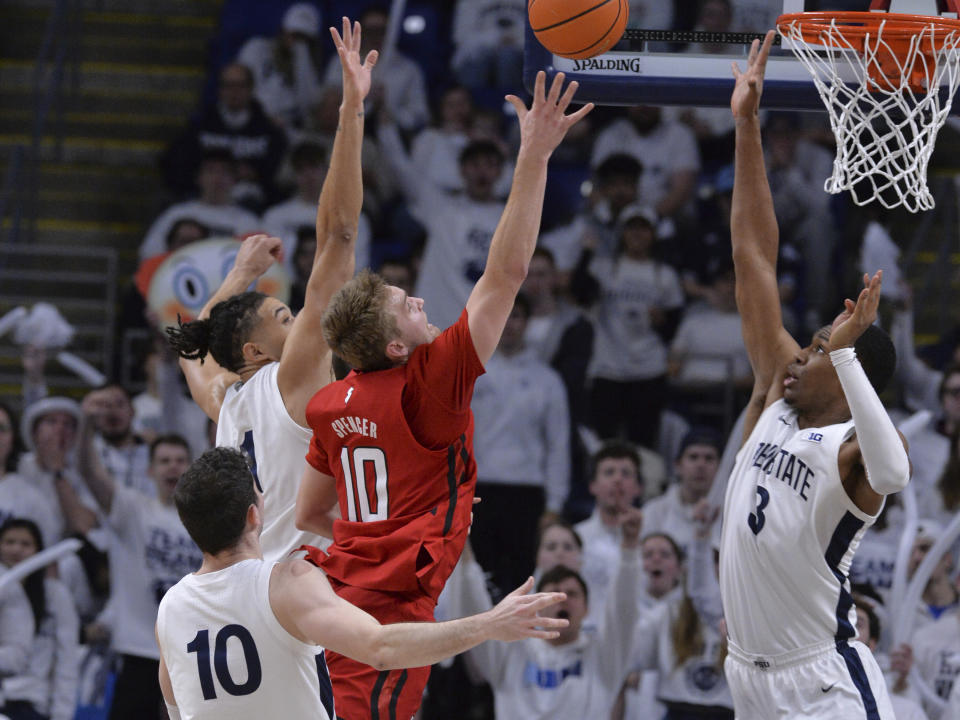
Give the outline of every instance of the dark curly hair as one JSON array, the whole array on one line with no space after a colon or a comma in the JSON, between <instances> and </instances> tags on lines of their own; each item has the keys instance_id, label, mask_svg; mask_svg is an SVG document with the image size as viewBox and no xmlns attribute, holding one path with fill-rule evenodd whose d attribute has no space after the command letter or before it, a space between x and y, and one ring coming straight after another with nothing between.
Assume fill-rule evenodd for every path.
<instances>
[{"instance_id":1,"label":"dark curly hair","mask_svg":"<svg viewBox=\"0 0 960 720\"><path fill-rule=\"evenodd\" d=\"M267 296L261 292L249 291L234 296L214 306L208 319L182 323L178 315L178 327L167 327L166 331L169 344L181 357L189 360L202 359L209 353L218 364L228 370L237 372L245 365L241 347L248 341L250 332L259 324L258 310Z\"/></svg>"},{"instance_id":2,"label":"dark curly hair","mask_svg":"<svg viewBox=\"0 0 960 720\"><path fill-rule=\"evenodd\" d=\"M241 451L232 448L218 447L207 451L191 464L178 482L174 491L174 503L182 523L195 543L204 553L216 554L237 544L244 531L248 508L257 502L254 479L246 457Z\"/></svg>"}]
</instances>

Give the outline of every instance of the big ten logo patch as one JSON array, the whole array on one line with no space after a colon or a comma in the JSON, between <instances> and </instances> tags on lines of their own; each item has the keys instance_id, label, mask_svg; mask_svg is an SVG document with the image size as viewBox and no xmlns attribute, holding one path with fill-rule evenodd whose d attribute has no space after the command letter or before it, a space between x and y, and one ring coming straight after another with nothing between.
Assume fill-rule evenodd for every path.
<instances>
[{"instance_id":1,"label":"big ten logo patch","mask_svg":"<svg viewBox=\"0 0 960 720\"><path fill-rule=\"evenodd\" d=\"M811 432L806 435L804 439L810 442L821 443L823 439L823 433Z\"/></svg>"}]
</instances>

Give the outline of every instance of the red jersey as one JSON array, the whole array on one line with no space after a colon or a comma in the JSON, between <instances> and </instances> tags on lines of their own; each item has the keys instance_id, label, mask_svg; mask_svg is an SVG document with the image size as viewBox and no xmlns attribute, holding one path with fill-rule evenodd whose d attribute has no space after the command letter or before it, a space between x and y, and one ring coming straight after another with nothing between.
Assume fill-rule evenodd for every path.
<instances>
[{"instance_id":1,"label":"red jersey","mask_svg":"<svg viewBox=\"0 0 960 720\"><path fill-rule=\"evenodd\" d=\"M425 593L435 601L461 553L469 530L476 479L476 465L473 455L473 418L470 406L474 383L484 370L473 346L465 309L458 321L430 343L417 346L405 364L385 370L350 374L344 379L321 388L311 400L305 413L313 434L306 460L319 472L335 477L342 519L334 522L334 543L319 564L328 575L350 586L393 592Z\"/></svg>"}]
</instances>

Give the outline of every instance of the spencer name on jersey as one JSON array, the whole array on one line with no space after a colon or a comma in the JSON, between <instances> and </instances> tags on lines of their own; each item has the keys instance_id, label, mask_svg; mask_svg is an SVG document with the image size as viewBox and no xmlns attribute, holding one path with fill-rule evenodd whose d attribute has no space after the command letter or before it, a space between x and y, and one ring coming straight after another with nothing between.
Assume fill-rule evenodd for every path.
<instances>
[{"instance_id":1,"label":"spencer name on jersey","mask_svg":"<svg viewBox=\"0 0 960 720\"><path fill-rule=\"evenodd\" d=\"M338 437L342 439L351 433L361 435L375 439L378 437L377 432L377 424L365 417L351 416L342 416L331 422L331 427Z\"/></svg>"},{"instance_id":2,"label":"spencer name on jersey","mask_svg":"<svg viewBox=\"0 0 960 720\"><path fill-rule=\"evenodd\" d=\"M804 501L808 501L807 492L815 478L815 472L804 461L788 450L774 443L759 442L753 457L753 467L760 468L761 472L768 476L772 476L781 481L797 492Z\"/></svg>"}]
</instances>

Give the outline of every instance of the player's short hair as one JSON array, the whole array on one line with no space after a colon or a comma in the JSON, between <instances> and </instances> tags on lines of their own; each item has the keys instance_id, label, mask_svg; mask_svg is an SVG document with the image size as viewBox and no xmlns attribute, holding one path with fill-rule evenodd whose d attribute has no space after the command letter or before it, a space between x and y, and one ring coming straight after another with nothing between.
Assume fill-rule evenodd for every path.
<instances>
[{"instance_id":1,"label":"player's short hair","mask_svg":"<svg viewBox=\"0 0 960 720\"><path fill-rule=\"evenodd\" d=\"M883 392L893 376L897 361L895 347L889 335L882 329L875 325L870 325L867 329L854 343L854 349L868 379L875 390L878 394Z\"/></svg>"},{"instance_id":2,"label":"player's short hair","mask_svg":"<svg viewBox=\"0 0 960 720\"><path fill-rule=\"evenodd\" d=\"M642 466L641 456L634 445L628 442L620 440L607 440L591 458L591 471L590 476L591 480L595 478L599 465L603 460L610 459L620 459L625 458L631 460L637 468L638 477Z\"/></svg>"},{"instance_id":3,"label":"player's short hair","mask_svg":"<svg viewBox=\"0 0 960 720\"><path fill-rule=\"evenodd\" d=\"M365 269L347 283L334 295L322 317L322 332L327 343L333 351L355 369L369 371L391 367L392 363L386 353L387 343L399 334L395 318L387 309L388 286L380 276Z\"/></svg>"},{"instance_id":4,"label":"player's short hair","mask_svg":"<svg viewBox=\"0 0 960 720\"><path fill-rule=\"evenodd\" d=\"M216 554L237 544L242 536L245 527L248 508L257 502L253 476L245 456L241 451L231 448L217 447L205 452L191 464L177 484L172 497L183 525L200 550L208 554Z\"/></svg>"},{"instance_id":5,"label":"player's short hair","mask_svg":"<svg viewBox=\"0 0 960 720\"><path fill-rule=\"evenodd\" d=\"M557 565L544 573L541 577L537 585L537 592L542 592L545 585L558 584L568 579L572 578L576 580L583 591L585 602L589 600L588 588L582 576L574 570L564 565Z\"/></svg>"},{"instance_id":6,"label":"player's short hair","mask_svg":"<svg viewBox=\"0 0 960 720\"><path fill-rule=\"evenodd\" d=\"M471 142L460 152L458 160L461 165L478 158L494 156L501 162L505 159L504 154L500 146L491 140L479 139Z\"/></svg>"},{"instance_id":7,"label":"player's short hair","mask_svg":"<svg viewBox=\"0 0 960 720\"><path fill-rule=\"evenodd\" d=\"M619 177L626 177L634 181L639 181L643 168L640 162L632 156L622 153L617 153L609 156L599 164L595 171L597 181L602 184Z\"/></svg>"},{"instance_id":8,"label":"player's short hair","mask_svg":"<svg viewBox=\"0 0 960 720\"><path fill-rule=\"evenodd\" d=\"M232 372L238 372L244 365L242 349L252 331L260 322L258 311L267 296L260 292L248 291L231 297L215 305L207 319L183 323L178 319L178 326L166 328L169 345L183 358L189 360L202 359L209 353L219 365Z\"/></svg>"},{"instance_id":9,"label":"player's short hair","mask_svg":"<svg viewBox=\"0 0 960 720\"><path fill-rule=\"evenodd\" d=\"M191 452L189 444L183 436L175 433L168 433L157 436L149 445L149 461L153 462L157 448L161 445L172 445L182 447L186 452L189 460Z\"/></svg>"}]
</instances>

